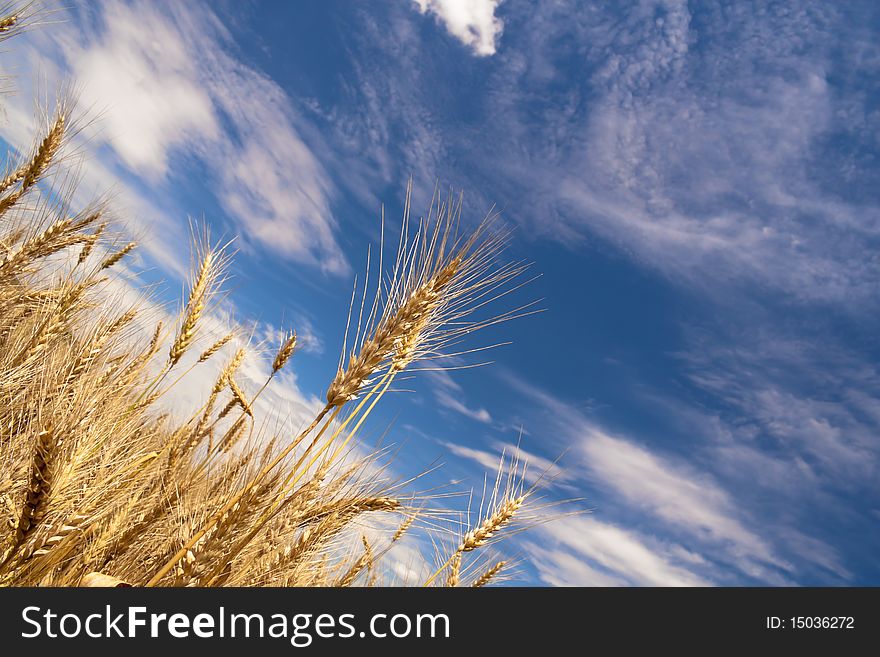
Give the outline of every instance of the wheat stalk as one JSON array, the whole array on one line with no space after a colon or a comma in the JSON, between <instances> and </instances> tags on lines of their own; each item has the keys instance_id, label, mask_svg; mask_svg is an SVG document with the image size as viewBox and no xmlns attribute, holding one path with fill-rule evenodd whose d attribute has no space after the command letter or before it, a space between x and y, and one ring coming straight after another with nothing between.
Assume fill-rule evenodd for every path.
<instances>
[{"instance_id":1,"label":"wheat stalk","mask_svg":"<svg viewBox=\"0 0 880 657\"><path fill-rule=\"evenodd\" d=\"M234 378L230 376L227 381L228 386L233 395L234 401L236 403L240 406L245 413L253 418L253 411L244 393L239 386Z\"/></svg>"},{"instance_id":2,"label":"wheat stalk","mask_svg":"<svg viewBox=\"0 0 880 657\"><path fill-rule=\"evenodd\" d=\"M220 257L218 253L209 248L205 250L198 271L191 287L182 322L177 335L169 351L169 364L172 366L178 363L180 359L194 340L199 320L205 308L207 298L218 274Z\"/></svg>"},{"instance_id":3,"label":"wheat stalk","mask_svg":"<svg viewBox=\"0 0 880 657\"><path fill-rule=\"evenodd\" d=\"M490 583L492 579L496 577L504 567L506 562L504 561L499 561L485 571L476 579L472 585L472 587L477 588L483 587Z\"/></svg>"},{"instance_id":4,"label":"wheat stalk","mask_svg":"<svg viewBox=\"0 0 880 657\"><path fill-rule=\"evenodd\" d=\"M46 429L37 434L32 453L30 475L19 517L16 527L12 543L3 562L0 567L5 566L28 537L39 525L45 516L53 486L53 467L59 442L51 429Z\"/></svg>"},{"instance_id":5,"label":"wheat stalk","mask_svg":"<svg viewBox=\"0 0 880 657\"><path fill-rule=\"evenodd\" d=\"M336 583L335 586L340 588L351 586L361 571L372 563L373 555L371 547L366 536L362 536L362 541L364 548L364 552Z\"/></svg>"},{"instance_id":6,"label":"wheat stalk","mask_svg":"<svg viewBox=\"0 0 880 657\"><path fill-rule=\"evenodd\" d=\"M447 577L445 584L446 587L457 587L460 582L460 574L462 558L461 552L456 552L453 556L449 565Z\"/></svg>"},{"instance_id":7,"label":"wheat stalk","mask_svg":"<svg viewBox=\"0 0 880 657\"><path fill-rule=\"evenodd\" d=\"M444 293L452 282L459 264L458 260L453 260L439 273L417 289L388 319L379 326L369 341L364 344L356 356L352 357L346 370L339 371L327 391L327 401L332 406L338 406L357 397L364 385L389 359L393 359L392 370L396 372L404 369L412 360L420 338L432 317L432 312L443 298Z\"/></svg>"},{"instance_id":8,"label":"wheat stalk","mask_svg":"<svg viewBox=\"0 0 880 657\"><path fill-rule=\"evenodd\" d=\"M283 368L292 355L296 346L297 336L295 332L294 332L285 339L273 360L272 369L272 374L274 375Z\"/></svg>"},{"instance_id":9,"label":"wheat stalk","mask_svg":"<svg viewBox=\"0 0 880 657\"><path fill-rule=\"evenodd\" d=\"M234 337L234 333L230 332L218 340L204 351L199 357L197 363L203 363L209 359L222 348Z\"/></svg>"},{"instance_id":10,"label":"wheat stalk","mask_svg":"<svg viewBox=\"0 0 880 657\"><path fill-rule=\"evenodd\" d=\"M392 537L391 541L392 543L396 542L402 538L410 528L416 519L416 514L413 514L405 519L399 526L396 530Z\"/></svg>"},{"instance_id":11,"label":"wheat stalk","mask_svg":"<svg viewBox=\"0 0 880 657\"><path fill-rule=\"evenodd\" d=\"M110 255L101 262L99 269L102 270L112 267L116 264L136 247L136 242L130 242L121 249Z\"/></svg>"},{"instance_id":12,"label":"wheat stalk","mask_svg":"<svg viewBox=\"0 0 880 657\"><path fill-rule=\"evenodd\" d=\"M525 465L521 466L517 453L507 462L506 454L502 454L494 486L489 499L489 508L492 509L476 527L466 532L457 547L449 558L429 577L424 586L430 586L446 568L450 567L454 570L460 567L463 555L485 545L496 536L498 532L512 522L527 500L535 492L536 484L524 491ZM502 481L505 485L502 491Z\"/></svg>"},{"instance_id":13,"label":"wheat stalk","mask_svg":"<svg viewBox=\"0 0 880 657\"><path fill-rule=\"evenodd\" d=\"M11 207L35 184L48 168L61 146L64 138L67 121L64 111L59 111L45 136L38 146L31 160L22 169L20 173L12 176L19 178L20 187L1 199L0 200L0 214L4 213Z\"/></svg>"},{"instance_id":14,"label":"wheat stalk","mask_svg":"<svg viewBox=\"0 0 880 657\"><path fill-rule=\"evenodd\" d=\"M494 513L487 517L480 526L466 534L458 550L460 552L468 552L484 545L502 528L511 521L517 511L523 504L525 497L521 496L516 498L509 499L502 503Z\"/></svg>"}]
</instances>

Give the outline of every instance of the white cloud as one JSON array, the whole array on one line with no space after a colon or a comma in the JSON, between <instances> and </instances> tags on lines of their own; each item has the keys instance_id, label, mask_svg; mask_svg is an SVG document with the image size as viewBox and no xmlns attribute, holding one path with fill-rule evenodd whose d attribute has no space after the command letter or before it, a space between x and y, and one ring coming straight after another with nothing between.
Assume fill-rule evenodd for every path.
<instances>
[{"instance_id":1,"label":"white cloud","mask_svg":"<svg viewBox=\"0 0 880 657\"><path fill-rule=\"evenodd\" d=\"M483 407L475 408L468 407L464 403L447 391L442 390L435 393L436 399L442 406L476 421L487 424L492 422L491 414Z\"/></svg>"},{"instance_id":2,"label":"white cloud","mask_svg":"<svg viewBox=\"0 0 880 657\"><path fill-rule=\"evenodd\" d=\"M488 424L492 423L492 415L483 407L476 408L469 407L465 402L465 394L463 389L446 370L428 371L428 378L434 385L434 394L437 401L441 406L481 423Z\"/></svg>"},{"instance_id":3,"label":"white cloud","mask_svg":"<svg viewBox=\"0 0 880 657\"><path fill-rule=\"evenodd\" d=\"M565 470L576 474L578 482L600 492L596 513L621 514L628 519L623 531L629 531L629 523L653 529L664 536L673 537L687 545L692 559L711 561L725 567L724 575L729 579L736 573L769 583L782 584L790 581L782 572L791 573L794 568L789 561L781 557L772 538L756 530L757 523L744 505L736 503L731 495L714 476L694 463L641 445L630 439L609 434L572 407L514 377L508 377L508 381L514 388L535 402L534 408L541 409L537 422L541 422L545 432L552 432L573 449L566 455ZM576 523L568 527L581 528L586 526ZM780 533L774 530L773 538Z\"/></svg>"},{"instance_id":4,"label":"white cloud","mask_svg":"<svg viewBox=\"0 0 880 657\"><path fill-rule=\"evenodd\" d=\"M630 506L644 510L654 516L665 520L669 529L676 533L690 534L702 542L721 545L730 558L735 558L739 567L757 573L764 569L758 562L784 568L791 567L778 559L763 539L742 524L727 493L710 477L685 464L677 464L629 441L613 437L594 429L582 437L582 447L585 460L593 478L614 491L615 496L627 501Z\"/></svg>"},{"instance_id":5,"label":"white cloud","mask_svg":"<svg viewBox=\"0 0 880 657\"><path fill-rule=\"evenodd\" d=\"M865 257L880 234L880 212L875 195L860 190L876 186L870 173L876 169L845 145L841 150L828 143L873 140L877 118L863 95L835 82L833 71L844 68L870 76L871 65L864 58L867 31L853 30L851 23L813 3L803 3L798 11L757 13L746 8L724 16L708 9L693 21L688 3L676 0L645 0L622 7L612 4L538 3L516 18L529 26L506 35L506 51L484 97L492 109L485 139L496 146L473 164L514 202L525 206L514 216L534 233L574 247L597 235L639 263L719 300L740 286L784 292L804 301L875 301L880 268L876 259Z\"/></svg>"},{"instance_id":6,"label":"white cloud","mask_svg":"<svg viewBox=\"0 0 880 657\"><path fill-rule=\"evenodd\" d=\"M497 470L500 462L500 455L446 441L440 443L456 456L473 461L489 471Z\"/></svg>"},{"instance_id":7,"label":"white cloud","mask_svg":"<svg viewBox=\"0 0 880 657\"><path fill-rule=\"evenodd\" d=\"M842 236L856 209L843 203L823 201L816 189L806 185L794 164L808 159L813 140L828 129L831 112L828 86L811 72L804 72L800 81L765 80L768 91L757 98L725 98L709 109L701 88L683 92L679 85L669 85L674 98L664 97L665 77L655 80L649 94L634 80L628 87L618 78L592 111L584 135L588 147L571 169L591 175L563 176L557 189L562 206L584 227L630 250L643 262L693 286L712 290L711 284L744 281L771 285L806 299L839 299L877 273L850 266L840 248L848 243L828 235ZM822 218L814 227L797 220L801 212ZM875 232L877 221L867 220L864 227ZM661 75L685 77L674 69ZM660 64L650 61L649 71Z\"/></svg>"},{"instance_id":8,"label":"white cloud","mask_svg":"<svg viewBox=\"0 0 880 657\"><path fill-rule=\"evenodd\" d=\"M561 587L572 586L603 587L619 587L629 585L629 580L609 574L608 572L590 564L582 555L576 556L563 550L551 549L545 546L539 547L533 545L528 548L530 560L535 566L542 581L551 586Z\"/></svg>"},{"instance_id":9,"label":"white cloud","mask_svg":"<svg viewBox=\"0 0 880 657\"><path fill-rule=\"evenodd\" d=\"M562 468L552 461L527 451L516 445L508 443L497 443L493 445L494 451L479 449L447 441L441 441L442 445L454 455L475 462L488 472L497 472L504 456L504 464L506 469L514 469L510 466L515 463L518 474L524 472L523 477L528 484L534 484L540 480L542 488L546 488L555 483L569 481L573 478L573 473Z\"/></svg>"},{"instance_id":10,"label":"white cloud","mask_svg":"<svg viewBox=\"0 0 880 657\"><path fill-rule=\"evenodd\" d=\"M127 174L119 171L111 159L98 155L95 145L100 135L100 121L83 126L81 136L65 149L62 177L53 181L57 185L69 181L63 188L71 190L70 182L77 181L69 200L73 209L83 208L98 198L109 198L113 217L117 219L117 228L125 228L137 241L141 250L146 252L166 272L181 278L185 277L189 237L185 221L173 215L161 197L149 194ZM36 48L19 37L14 48L6 56L18 55L25 63L19 66L29 72L40 71L40 77L20 74L15 81L16 95L4 97L0 122L0 136L19 152L27 152L34 140L40 122L35 120L32 108L36 97L51 99L41 102L40 108L50 107L55 90L54 82L63 79L60 69L42 55ZM78 108L90 118L88 108L81 102Z\"/></svg>"},{"instance_id":11,"label":"white cloud","mask_svg":"<svg viewBox=\"0 0 880 657\"><path fill-rule=\"evenodd\" d=\"M548 539L567 548L570 552L548 549L543 546L531 550L531 555L536 561L542 577L548 584L578 586L609 586L625 584L640 586L709 586L711 581L689 569L693 565L676 557L682 553L682 548L644 539L634 532L591 518L580 517L556 521L538 530Z\"/></svg>"},{"instance_id":12,"label":"white cloud","mask_svg":"<svg viewBox=\"0 0 880 657\"><path fill-rule=\"evenodd\" d=\"M173 198L183 187L194 193L192 180L184 170L186 160L197 156L208 171L198 181L217 197L241 237L240 246L257 246L331 274L348 273L348 264L335 238L336 223L329 206L333 187L322 164L306 144L294 123L300 119L288 96L272 79L236 59L234 39L206 4L104 2L80 7L64 21L28 33L6 57L26 51L24 73L42 69L54 74L48 82L55 85L62 76L70 75L84 105L100 113L97 131L85 146L106 170L117 170L115 178L142 195L145 187L153 197Z\"/></svg>"},{"instance_id":13,"label":"white cloud","mask_svg":"<svg viewBox=\"0 0 880 657\"><path fill-rule=\"evenodd\" d=\"M199 63L181 36L160 13L113 3L103 4L102 21L104 28L101 36L80 47L71 40L64 44L64 58L80 88L79 96L84 105L103 109L101 121L105 137L129 169L155 180L168 174L168 157L171 149L207 139L218 139L220 128L211 95L199 82Z\"/></svg>"},{"instance_id":14,"label":"white cloud","mask_svg":"<svg viewBox=\"0 0 880 657\"><path fill-rule=\"evenodd\" d=\"M764 461L761 474L773 477L775 485L790 484L791 494L803 495L805 491L830 482L836 488L859 487L873 480L880 458L880 448L876 440L880 419L876 414L876 399L880 391L880 373L856 351L827 338L817 341L801 338L776 328L773 333L757 330L736 336L736 340L692 335L687 349L678 354L692 383L722 401L735 431L730 437L717 441L716 449L741 463ZM756 452L756 437L762 438L773 454Z\"/></svg>"},{"instance_id":15,"label":"white cloud","mask_svg":"<svg viewBox=\"0 0 880 657\"><path fill-rule=\"evenodd\" d=\"M414 0L422 14L431 13L446 26L447 31L473 50L478 56L488 56L496 53L496 42L503 30L503 23L494 13L503 0Z\"/></svg>"}]
</instances>

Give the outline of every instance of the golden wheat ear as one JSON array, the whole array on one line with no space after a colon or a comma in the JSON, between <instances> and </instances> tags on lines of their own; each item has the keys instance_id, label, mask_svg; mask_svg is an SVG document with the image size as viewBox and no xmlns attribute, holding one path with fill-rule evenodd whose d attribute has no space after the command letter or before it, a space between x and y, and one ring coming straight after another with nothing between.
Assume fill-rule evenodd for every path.
<instances>
[{"instance_id":1,"label":"golden wheat ear","mask_svg":"<svg viewBox=\"0 0 880 657\"><path fill-rule=\"evenodd\" d=\"M136 246L136 242L130 242L122 248L106 257L101 263L98 270L103 270L108 269L114 266L133 250Z\"/></svg>"},{"instance_id":2,"label":"golden wheat ear","mask_svg":"<svg viewBox=\"0 0 880 657\"><path fill-rule=\"evenodd\" d=\"M481 507L485 505L487 510L481 514L483 518L477 525L466 532L458 545L449 557L423 585L430 586L439 575L448 569L448 577L453 577L457 583L458 575L456 571L460 569L464 555L480 548L494 540L499 532L509 526L518 515L526 502L536 492L536 485L525 488L526 465L520 462L518 453L514 453L508 461L507 454L502 452L493 488L488 495L484 491Z\"/></svg>"},{"instance_id":3,"label":"golden wheat ear","mask_svg":"<svg viewBox=\"0 0 880 657\"><path fill-rule=\"evenodd\" d=\"M337 373L327 390L327 403L335 407L357 398L381 372L398 373L420 360L442 358L441 353L467 335L493 324L519 316L519 310L482 319L475 318L474 313L515 288L515 281L528 267L522 264L500 264L499 259L509 236L505 231L494 229L499 215L491 213L467 236L460 235L461 197L450 196L444 203L436 190L427 215L411 233L410 207L412 183L407 188L403 220L394 264L390 273L380 270L372 304L366 304L367 283L360 297L359 308L353 330L348 327ZM353 350L347 354L348 334L352 333ZM381 243L380 256L385 251Z\"/></svg>"},{"instance_id":4,"label":"golden wheat ear","mask_svg":"<svg viewBox=\"0 0 880 657\"><path fill-rule=\"evenodd\" d=\"M407 517L397 528L391 538L391 542L395 543L401 539L409 530L419 515L414 513Z\"/></svg>"},{"instance_id":5,"label":"golden wheat ear","mask_svg":"<svg viewBox=\"0 0 880 657\"><path fill-rule=\"evenodd\" d=\"M293 332L283 341L272 363L272 374L273 376L285 366L293 354L297 343L297 337L296 332Z\"/></svg>"},{"instance_id":6,"label":"golden wheat ear","mask_svg":"<svg viewBox=\"0 0 880 657\"><path fill-rule=\"evenodd\" d=\"M233 331L223 336L204 351L200 355L197 362L202 363L210 359L215 354L224 347L227 343L231 341L235 334Z\"/></svg>"},{"instance_id":7,"label":"golden wheat ear","mask_svg":"<svg viewBox=\"0 0 880 657\"><path fill-rule=\"evenodd\" d=\"M362 541L364 548L363 553L350 567L334 584L335 587L349 587L354 583L358 576L365 568L369 568L372 563L374 558L372 550L366 536L362 536Z\"/></svg>"},{"instance_id":8,"label":"golden wheat ear","mask_svg":"<svg viewBox=\"0 0 880 657\"><path fill-rule=\"evenodd\" d=\"M27 217L30 225L20 227L4 239L5 253L0 263L0 281L7 282L30 272L41 265L38 260L46 258L76 244L83 243L87 246L92 237L81 232L100 216L101 211L87 210L74 217L58 216L65 208L58 210L54 209L42 198L36 207Z\"/></svg>"},{"instance_id":9,"label":"golden wheat ear","mask_svg":"<svg viewBox=\"0 0 880 657\"><path fill-rule=\"evenodd\" d=\"M39 526L46 513L53 487L55 465L59 443L52 429L45 429L37 435L32 449L30 475L12 542L1 565L0 570L12 561L18 550Z\"/></svg>"},{"instance_id":10,"label":"golden wheat ear","mask_svg":"<svg viewBox=\"0 0 880 657\"><path fill-rule=\"evenodd\" d=\"M496 563L478 576L471 586L475 588L483 587L487 585L498 576L506 564L503 560Z\"/></svg>"},{"instance_id":11,"label":"golden wheat ear","mask_svg":"<svg viewBox=\"0 0 880 657\"><path fill-rule=\"evenodd\" d=\"M55 161L63 145L71 131L71 111L69 105L65 103L60 103L43 137L34 150L29 160L7 175L0 183L0 187L6 194L0 198L0 215L2 215L17 203L44 176Z\"/></svg>"},{"instance_id":12,"label":"golden wheat ear","mask_svg":"<svg viewBox=\"0 0 880 657\"><path fill-rule=\"evenodd\" d=\"M176 365L194 342L199 328L199 322L213 296L219 292L229 259L228 244L216 247L210 246L209 238L207 233L196 241L194 252L197 263L190 286L187 300L183 310L179 328L169 350L168 361L169 367Z\"/></svg>"},{"instance_id":13,"label":"golden wheat ear","mask_svg":"<svg viewBox=\"0 0 880 657\"><path fill-rule=\"evenodd\" d=\"M19 17L16 13L11 13L5 14L0 18L0 34L8 35L20 22Z\"/></svg>"},{"instance_id":14,"label":"golden wheat ear","mask_svg":"<svg viewBox=\"0 0 880 657\"><path fill-rule=\"evenodd\" d=\"M90 234L84 238L84 243L77 260L77 266L81 266L87 261L93 250L96 243L97 243L107 226L107 223L102 223Z\"/></svg>"}]
</instances>

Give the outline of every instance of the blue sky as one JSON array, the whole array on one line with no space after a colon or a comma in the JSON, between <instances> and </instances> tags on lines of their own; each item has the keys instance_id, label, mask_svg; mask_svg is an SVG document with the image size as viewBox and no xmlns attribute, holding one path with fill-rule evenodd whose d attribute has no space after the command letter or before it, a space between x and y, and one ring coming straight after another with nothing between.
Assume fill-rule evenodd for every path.
<instances>
[{"instance_id":1,"label":"blue sky","mask_svg":"<svg viewBox=\"0 0 880 657\"><path fill-rule=\"evenodd\" d=\"M227 309L263 337L293 325L305 343L271 403L299 412L318 402L335 367L353 278L364 267L367 244L378 240L380 204L392 223L400 216L406 180L413 176L415 209L426 209L434 182L464 190L466 220L477 222L494 203L516 232L509 256L529 259L543 276L515 296L520 304L539 297L546 312L485 332L472 346L509 339L486 368L418 376L375 417L368 439L393 422L389 440L404 444L394 468L408 474L445 462L425 483L479 487L505 445L521 442L537 467L565 452L548 498L583 497L593 512L533 529L502 547L523 557L520 582L539 584L880 585L880 495L876 486L880 453L880 257L880 10L875 3L564 2L400 0L393 2L77 3L56 22L11 43L2 64L18 75L19 95L7 101L0 134L13 146L29 144L34 90L44 96L60 80L73 81L84 109L99 115L82 147L82 197L113 184L117 211L142 240L141 279L163 279L168 299L178 292L188 259L187 217L204 218L216 235L236 236L238 248Z\"/></svg>"}]
</instances>

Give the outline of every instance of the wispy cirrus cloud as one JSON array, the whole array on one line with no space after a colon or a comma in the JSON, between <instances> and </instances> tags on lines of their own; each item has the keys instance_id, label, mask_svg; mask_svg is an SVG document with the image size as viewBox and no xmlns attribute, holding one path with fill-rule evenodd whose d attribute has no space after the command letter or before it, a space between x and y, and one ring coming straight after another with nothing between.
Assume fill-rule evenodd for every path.
<instances>
[{"instance_id":1,"label":"wispy cirrus cloud","mask_svg":"<svg viewBox=\"0 0 880 657\"><path fill-rule=\"evenodd\" d=\"M498 470L499 466L512 471L514 463L517 472L522 476L525 482L531 485L539 483L543 489L572 481L575 477L571 471L562 468L555 462L527 450L521 445L497 441L492 444L492 450L481 449L448 441L441 441L441 445L454 455L460 458L472 461L488 472Z\"/></svg>"},{"instance_id":2,"label":"wispy cirrus cloud","mask_svg":"<svg viewBox=\"0 0 880 657\"><path fill-rule=\"evenodd\" d=\"M793 12L735 11L721 19L721 9L706 7L694 12L687 2L646 0L627 6L593 6L576 18L570 5L540 5L528 19L532 29L513 32L508 45L513 53L496 74L492 95L496 123L529 158L506 157L502 175L509 180L529 180L535 189L532 210L519 218L546 236L577 245L576 236L600 235L644 264L717 298L720 287L755 285L808 301L867 299L880 276L877 259L863 256L880 235L880 199L840 192L850 186L828 162L830 135L864 130L866 104L831 79L838 66L851 66L866 73L876 68L876 59L861 57L842 65L831 59L840 44L864 43L871 35L847 24L833 8L810 3ZM545 120L534 124L535 102ZM853 153L849 166L854 175L859 166Z\"/></svg>"},{"instance_id":3,"label":"wispy cirrus cloud","mask_svg":"<svg viewBox=\"0 0 880 657\"><path fill-rule=\"evenodd\" d=\"M436 392L437 401L444 407L471 419L483 423L492 423L492 417L486 409L481 407L473 408L469 407L457 398L452 395L449 391L443 390Z\"/></svg>"},{"instance_id":4,"label":"wispy cirrus cloud","mask_svg":"<svg viewBox=\"0 0 880 657\"><path fill-rule=\"evenodd\" d=\"M582 517L553 522L540 530L545 541L565 547L568 551L542 545L533 545L530 551L545 582L555 586L616 586L625 585L648 586L707 586L713 583L690 570L696 565L702 564L702 558L689 552L680 546L640 536L636 533L590 517Z\"/></svg>"},{"instance_id":5,"label":"wispy cirrus cloud","mask_svg":"<svg viewBox=\"0 0 880 657\"><path fill-rule=\"evenodd\" d=\"M711 470L729 489L738 491L738 504L760 509L767 527L763 533L793 557L798 554L819 570L845 581L853 577L848 563L858 562L879 548L871 510L880 503L875 484L880 463L880 417L877 413L880 383L876 365L857 341L842 341L815 319L807 330L797 323L767 327L760 323L743 331L740 327L713 331L687 330L684 348L677 355L690 392L680 389L677 403L668 394L662 411L680 431L699 437L691 445L690 456ZM864 538L854 544L839 538L856 532ZM710 415L694 410L701 408L715 409Z\"/></svg>"},{"instance_id":6,"label":"wispy cirrus cloud","mask_svg":"<svg viewBox=\"0 0 880 657\"><path fill-rule=\"evenodd\" d=\"M670 528L699 537L701 541L725 544L741 558L736 565L740 568L752 559L755 563L747 569L759 572L758 561L784 567L785 563L779 560L765 541L744 525L730 495L711 477L687 464L674 462L630 441L594 429L581 438L584 461L590 469L591 475L604 489L634 508L639 508L653 516L666 522Z\"/></svg>"},{"instance_id":7,"label":"wispy cirrus cloud","mask_svg":"<svg viewBox=\"0 0 880 657\"><path fill-rule=\"evenodd\" d=\"M357 99L359 130L343 112L333 116L347 136L384 163L381 174L390 180L412 172L430 179L439 174L457 183L465 175L475 195L491 188L493 196L512 205L509 217L528 227L528 233L576 248L597 235L640 264L715 299L747 286L811 302L872 300L880 269L877 258L867 256L880 238L880 200L869 159L857 148L839 149L841 138L875 145L878 120L868 97L847 87L850 77L876 75L878 63L871 32L826 3L802 3L797 11L726 11L712 4L695 8L680 0L642 0L625 4L539 3L527 10L513 5L506 14L505 47L482 75L463 66L461 96L443 89L470 109L465 122L443 110L458 103L435 104L438 74L419 59L425 48L406 13L391 10L382 23L365 16L364 39L378 44L383 68L362 67L351 92ZM399 38L388 44L380 39L384 22L390 22ZM386 150L391 160L374 154Z\"/></svg>"},{"instance_id":8,"label":"wispy cirrus cloud","mask_svg":"<svg viewBox=\"0 0 880 657\"><path fill-rule=\"evenodd\" d=\"M689 557L679 566L701 581L723 583L750 581L781 584L793 582L798 568L787 555L799 548L781 535L786 531L796 531L797 525L775 528L771 534L764 531L766 519L755 516L749 505L723 484L724 480L705 467L696 453L690 460L677 454L642 443L632 437L612 434L568 404L514 377L508 377L508 384L530 400L536 413L533 422L541 424L544 432L557 436L557 443L571 448L561 465L565 472L576 473L573 479L588 495L601 529L607 524L616 529L605 531L602 540L645 543L632 537L646 534L655 537L655 541L684 548ZM560 545L575 549L571 541L589 543L590 537L579 538L576 534L592 525L561 520L557 529L555 524L538 530L560 540L568 532L575 533ZM821 550L805 552L799 556L809 561L812 555L823 564L840 562L832 548L812 537L813 547ZM612 576L631 582L627 570L622 568ZM846 574L845 568L831 571L838 577ZM684 555L676 549L669 554Z\"/></svg>"},{"instance_id":9,"label":"wispy cirrus cloud","mask_svg":"<svg viewBox=\"0 0 880 657\"><path fill-rule=\"evenodd\" d=\"M773 333L758 330L739 335L733 339L690 332L687 348L677 355L685 366L685 374L695 387L714 396L723 404L725 420L731 428L725 439L714 441L718 449L747 459L750 452L753 458L784 460L792 470L787 478L798 480L801 495L809 485L859 489L874 480L880 465L880 447L876 439L880 426L878 399L880 395L880 375L873 364L864 360L859 350L828 338L820 339L777 328Z\"/></svg>"},{"instance_id":10,"label":"wispy cirrus cloud","mask_svg":"<svg viewBox=\"0 0 880 657\"><path fill-rule=\"evenodd\" d=\"M465 390L453 378L447 371L437 370L428 373L428 378L432 383L434 397L441 406L470 419L481 423L488 424L492 423L492 417L487 409L480 407L471 407L466 404Z\"/></svg>"}]
</instances>

